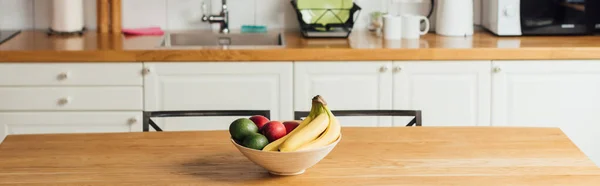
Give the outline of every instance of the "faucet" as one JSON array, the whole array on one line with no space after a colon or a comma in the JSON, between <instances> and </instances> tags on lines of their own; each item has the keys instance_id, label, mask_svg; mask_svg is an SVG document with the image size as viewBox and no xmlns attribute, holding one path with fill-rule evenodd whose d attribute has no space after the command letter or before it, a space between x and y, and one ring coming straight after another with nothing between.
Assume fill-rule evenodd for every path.
<instances>
[{"instance_id":1,"label":"faucet","mask_svg":"<svg viewBox=\"0 0 600 186\"><path fill-rule=\"evenodd\" d=\"M220 27L220 33L224 33L225 34L229 33L229 13L226 0L222 0L222 8L221 12L217 15L206 15L207 13L207 8L205 3L202 3L203 14L202 21L204 22L215 23L219 23Z\"/></svg>"}]
</instances>

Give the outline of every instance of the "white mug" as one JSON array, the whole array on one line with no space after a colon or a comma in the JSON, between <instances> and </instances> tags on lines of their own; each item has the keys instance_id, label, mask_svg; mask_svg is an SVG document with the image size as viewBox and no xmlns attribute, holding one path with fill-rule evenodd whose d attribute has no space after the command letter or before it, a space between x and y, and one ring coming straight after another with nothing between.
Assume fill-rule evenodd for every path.
<instances>
[{"instance_id":1,"label":"white mug","mask_svg":"<svg viewBox=\"0 0 600 186\"><path fill-rule=\"evenodd\" d=\"M402 37L402 17L400 16L385 15L383 18L383 31L384 39L389 40L400 40Z\"/></svg>"},{"instance_id":2,"label":"white mug","mask_svg":"<svg viewBox=\"0 0 600 186\"><path fill-rule=\"evenodd\" d=\"M430 24L428 19L424 16L414 15L403 15L402 18L402 38L409 39L417 39L421 36L419 35L424 35L428 32L430 28ZM421 31L421 25L420 23L423 19L425 22L425 29Z\"/></svg>"}]
</instances>

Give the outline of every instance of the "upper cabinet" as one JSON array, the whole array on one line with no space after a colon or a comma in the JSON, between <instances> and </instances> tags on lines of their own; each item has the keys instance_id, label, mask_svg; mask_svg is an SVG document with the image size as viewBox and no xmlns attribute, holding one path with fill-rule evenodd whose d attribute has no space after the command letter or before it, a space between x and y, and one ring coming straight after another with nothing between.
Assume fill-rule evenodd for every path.
<instances>
[{"instance_id":1,"label":"upper cabinet","mask_svg":"<svg viewBox=\"0 0 600 186\"><path fill-rule=\"evenodd\" d=\"M296 111L309 111L311 107L311 100L315 95L319 95L323 96L332 110L388 110L392 108L392 77L391 68L392 62L385 61L377 62L296 62L294 67L295 71L295 80L294 105ZM391 117L339 117L340 121L343 126L391 126Z\"/></svg>"},{"instance_id":2,"label":"upper cabinet","mask_svg":"<svg viewBox=\"0 0 600 186\"><path fill-rule=\"evenodd\" d=\"M582 150L599 164L600 162L600 139L598 134L600 130L600 118L598 114L600 110L600 61L493 61L494 73L492 79L493 84L492 103L492 124L496 126L524 126L547 127L560 127L573 141Z\"/></svg>"},{"instance_id":3,"label":"upper cabinet","mask_svg":"<svg viewBox=\"0 0 600 186\"><path fill-rule=\"evenodd\" d=\"M397 110L422 110L423 126L485 126L490 124L490 91L491 61L448 62L450 61L411 62L402 61L404 62L394 62L393 73L394 71L394 86L393 108ZM403 126L412 118L400 117L394 119L394 125Z\"/></svg>"},{"instance_id":4,"label":"upper cabinet","mask_svg":"<svg viewBox=\"0 0 600 186\"><path fill-rule=\"evenodd\" d=\"M182 63L166 62L164 63L145 63L145 111L191 110L270 110L272 119L281 120L292 120L293 80L293 62L253 62L249 63L237 62L222 62ZM187 130L206 130L227 129L230 122L239 117L207 117L195 118L169 118L165 119L157 118L153 120L166 131Z\"/></svg>"}]
</instances>

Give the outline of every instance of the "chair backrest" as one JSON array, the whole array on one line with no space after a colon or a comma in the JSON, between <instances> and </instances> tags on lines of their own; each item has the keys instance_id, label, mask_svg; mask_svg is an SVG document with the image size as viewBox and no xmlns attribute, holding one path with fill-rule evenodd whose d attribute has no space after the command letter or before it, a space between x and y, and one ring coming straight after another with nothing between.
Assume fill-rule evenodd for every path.
<instances>
[{"instance_id":1,"label":"chair backrest","mask_svg":"<svg viewBox=\"0 0 600 186\"><path fill-rule=\"evenodd\" d=\"M178 111L156 111L144 112L143 125L143 131L148 132L150 127L157 131L163 131L155 122L150 119L156 117L199 117L222 116L247 116L260 115L264 116L270 120L270 110L180 110Z\"/></svg>"},{"instance_id":2,"label":"chair backrest","mask_svg":"<svg viewBox=\"0 0 600 186\"><path fill-rule=\"evenodd\" d=\"M336 116L411 116L415 117L405 126L422 126L422 118L420 110L332 110L332 113ZM294 114L295 120L299 120L304 117L308 116L309 112L305 111L296 111Z\"/></svg>"}]
</instances>

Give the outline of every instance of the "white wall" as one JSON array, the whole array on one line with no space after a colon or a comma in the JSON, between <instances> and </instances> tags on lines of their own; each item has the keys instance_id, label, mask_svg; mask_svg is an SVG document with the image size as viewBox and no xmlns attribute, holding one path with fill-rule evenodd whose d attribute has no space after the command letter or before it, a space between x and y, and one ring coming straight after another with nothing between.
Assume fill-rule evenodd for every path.
<instances>
[{"instance_id":1,"label":"white wall","mask_svg":"<svg viewBox=\"0 0 600 186\"><path fill-rule=\"evenodd\" d=\"M201 3L205 1L214 14L220 10L221 0L123 0L123 28L130 28L152 26L159 26L164 29L171 30L210 29L210 25L200 21L202 14ZM230 11L230 29L238 29L243 25L252 24L265 25L269 28L287 28L292 29L297 28L296 16L288 0L228 0ZM0 29L48 29L51 13L50 0L0 0ZM390 6L390 2L395 0L354 0L357 4L363 8L359 21L355 24L355 29L365 29L368 22L368 14L373 11L397 11L418 13L425 15L429 9L430 0L410 0L423 2L421 4L405 5L401 7L397 6ZM96 29L96 13L95 0L85 0L86 26L90 29ZM475 14L475 22L479 24L479 8L474 8ZM480 7L480 0L475 0L474 7ZM212 25L214 30L217 25Z\"/></svg>"}]
</instances>

